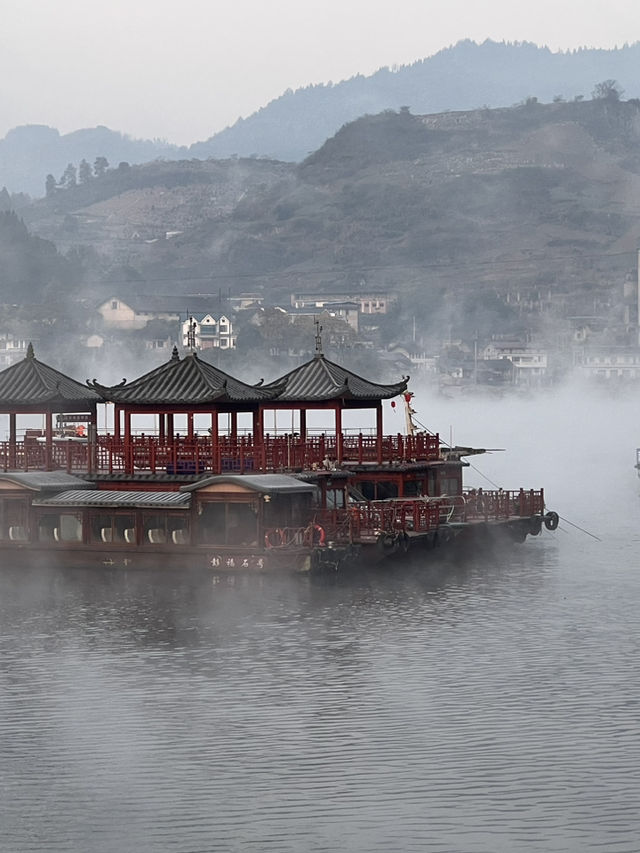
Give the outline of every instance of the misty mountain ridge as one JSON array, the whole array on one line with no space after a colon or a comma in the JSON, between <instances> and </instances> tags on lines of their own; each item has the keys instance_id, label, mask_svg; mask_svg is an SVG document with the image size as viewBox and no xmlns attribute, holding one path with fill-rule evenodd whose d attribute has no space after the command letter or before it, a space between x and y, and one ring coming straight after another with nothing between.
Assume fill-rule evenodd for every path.
<instances>
[{"instance_id":1,"label":"misty mountain ridge","mask_svg":"<svg viewBox=\"0 0 640 853\"><path fill-rule=\"evenodd\" d=\"M404 338L412 327L422 336L487 334L556 323L564 330L569 317L597 317L599 325L614 328L623 323L622 290L636 263L635 251L640 230L640 102L609 99L543 104L533 99L517 107L415 116L406 109L361 118L346 125L299 165L261 159L163 161L109 170L103 176L33 203L20 212L31 232L54 243L62 254L93 265L81 288L70 283L66 293L126 294L260 293L268 304L288 305L291 292L348 293L387 291L398 295L398 310L380 321L382 342Z\"/></svg>"},{"instance_id":2,"label":"misty mountain ridge","mask_svg":"<svg viewBox=\"0 0 640 853\"><path fill-rule=\"evenodd\" d=\"M426 59L392 69L383 68L369 76L358 75L342 82L312 85L284 93L250 116L200 142L185 147L158 140L139 140L101 126L61 135L56 129L40 125L30 125L12 129L0 143L0 186L6 185L11 192L27 192L36 197L44 194L45 176L51 173L57 180L70 162L76 166L84 159L91 163L98 157L105 157L113 167L122 162L137 164L159 159L172 160L264 156L270 159L299 162L316 150L344 124L362 116L407 106L416 114L471 110L482 106L507 107L533 96L546 103L556 98L589 97L596 83L606 79L616 79L628 98L640 96L637 69L640 65L640 43L612 50L588 49L556 53L529 43L461 42Z\"/></svg>"}]
</instances>

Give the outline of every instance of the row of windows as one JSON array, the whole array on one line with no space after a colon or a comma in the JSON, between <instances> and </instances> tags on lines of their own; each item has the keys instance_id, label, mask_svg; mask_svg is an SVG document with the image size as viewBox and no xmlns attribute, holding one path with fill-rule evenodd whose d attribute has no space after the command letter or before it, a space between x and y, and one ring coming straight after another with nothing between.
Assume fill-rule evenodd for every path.
<instances>
[{"instance_id":1,"label":"row of windows","mask_svg":"<svg viewBox=\"0 0 640 853\"><path fill-rule=\"evenodd\" d=\"M149 512L67 511L39 512L30 529L27 503L19 499L0 501L0 541L21 543L32 541L55 544L108 544L114 546L163 545L186 545L191 543L190 518L186 512ZM254 546L260 541L257 513L249 504L206 503L202 505L199 519L197 541L201 544Z\"/></svg>"}]
</instances>

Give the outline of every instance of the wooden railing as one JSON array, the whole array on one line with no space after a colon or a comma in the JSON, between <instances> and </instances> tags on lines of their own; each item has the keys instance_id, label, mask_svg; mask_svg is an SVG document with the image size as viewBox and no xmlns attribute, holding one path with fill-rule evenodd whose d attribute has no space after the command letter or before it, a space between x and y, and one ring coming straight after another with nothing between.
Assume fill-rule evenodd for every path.
<instances>
[{"instance_id":1,"label":"wooden railing","mask_svg":"<svg viewBox=\"0 0 640 853\"><path fill-rule=\"evenodd\" d=\"M343 464L354 465L372 463L384 464L434 460L439 458L439 438L425 433L414 436L398 435L377 437L360 433L356 435L324 435L302 438L294 435L273 436L266 434L262 442L254 442L252 436L212 438L208 436L179 437L171 441L163 440L156 436L134 436L129 441L109 435L99 435L95 444L79 439L55 439L50 446L50 454L44 441L26 440L12 445L8 442L0 442L0 469L5 470L64 470L70 472L133 473L137 471L177 474L271 472L297 471L330 468Z\"/></svg>"},{"instance_id":2,"label":"wooden railing","mask_svg":"<svg viewBox=\"0 0 640 853\"><path fill-rule=\"evenodd\" d=\"M473 489L461 495L430 498L395 499L354 503L347 509L317 511L315 521L324 529L326 538L338 542L360 542L375 541L382 535L404 533L428 533L447 523L507 520L512 518L542 515L544 511L544 490L520 490L513 491L498 490L478 493Z\"/></svg>"},{"instance_id":3,"label":"wooden railing","mask_svg":"<svg viewBox=\"0 0 640 853\"><path fill-rule=\"evenodd\" d=\"M544 513L544 490L498 490L486 491L480 490L466 490L463 495L452 498L442 497L443 503L452 507L452 519L464 521L506 519L516 517L526 517Z\"/></svg>"},{"instance_id":4,"label":"wooden railing","mask_svg":"<svg viewBox=\"0 0 640 853\"><path fill-rule=\"evenodd\" d=\"M70 439L65 440L60 439L53 442L49 453L45 443L32 441L18 442L14 447L8 442L0 442L0 469L6 472L11 470L28 471L61 470L71 473L87 473L93 470L90 461L89 447L86 441Z\"/></svg>"}]
</instances>

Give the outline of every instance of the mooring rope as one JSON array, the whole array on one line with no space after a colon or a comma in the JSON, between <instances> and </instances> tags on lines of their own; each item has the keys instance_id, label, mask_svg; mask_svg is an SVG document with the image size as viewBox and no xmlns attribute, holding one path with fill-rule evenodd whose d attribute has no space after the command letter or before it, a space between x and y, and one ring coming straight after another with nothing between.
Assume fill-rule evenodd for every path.
<instances>
[{"instance_id":1,"label":"mooring rope","mask_svg":"<svg viewBox=\"0 0 640 853\"><path fill-rule=\"evenodd\" d=\"M560 520L567 524L584 533L599 542L602 542L602 539L579 525L572 522L563 516L559 516ZM496 483L476 466L469 462L468 465L495 488L497 489L501 488ZM415 419L416 423L428 433L434 436L438 434L434 432L427 427L416 418ZM451 449L454 448L440 437L440 442Z\"/></svg>"},{"instance_id":2,"label":"mooring rope","mask_svg":"<svg viewBox=\"0 0 640 853\"><path fill-rule=\"evenodd\" d=\"M597 536L584 528L570 521L566 518L562 516L558 516L562 521L568 524L589 536L593 538L598 542L602 542L602 539Z\"/></svg>"}]
</instances>

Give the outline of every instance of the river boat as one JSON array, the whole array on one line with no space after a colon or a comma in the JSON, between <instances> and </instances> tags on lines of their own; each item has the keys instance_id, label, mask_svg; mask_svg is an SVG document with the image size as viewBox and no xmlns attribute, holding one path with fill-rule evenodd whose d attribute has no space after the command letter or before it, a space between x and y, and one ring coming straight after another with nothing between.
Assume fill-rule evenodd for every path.
<instances>
[{"instance_id":1,"label":"river boat","mask_svg":"<svg viewBox=\"0 0 640 853\"><path fill-rule=\"evenodd\" d=\"M213 572L344 571L354 567L387 567L435 558L445 549L476 548L496 540L513 543L558 527L558 515L546 509L543 489L488 490L464 488L462 480L467 458L485 451L468 447L450 447L416 424L408 377L390 385L372 382L325 358L318 333L314 358L273 382L249 385L218 369L191 351L181 357L175 348L170 360L135 380L108 387L94 380L82 384L36 359L31 346L24 361L0 371L0 412L9 416L9 440L0 443L0 551L8 564L194 570ZM404 406L405 430L392 435L383 434L383 400ZM370 432L343 430L343 412L372 409L375 425ZM286 433L266 429L268 412L289 411L294 427ZM332 428L313 433L307 426L308 415L315 410L333 419ZM18 431L18 416L43 414L44 429ZM113 431L97 430L99 406L112 407ZM135 417L153 415L154 429L143 434L134 430ZM186 421L186 434L179 435L173 426L178 415ZM210 426L203 432L195 429L195 419L205 415ZM251 424L243 433L238 424L242 417Z\"/></svg>"}]
</instances>

